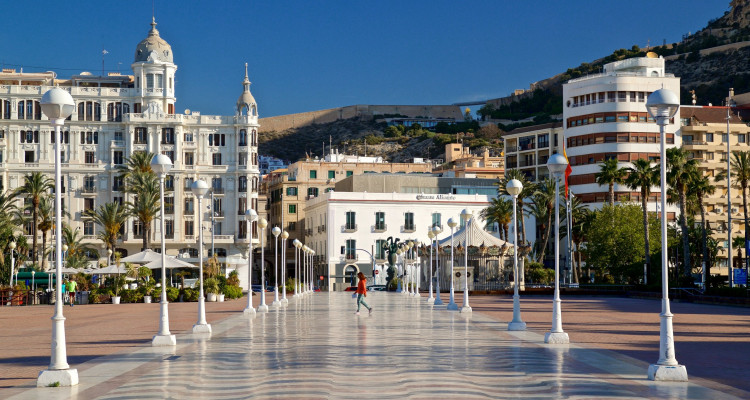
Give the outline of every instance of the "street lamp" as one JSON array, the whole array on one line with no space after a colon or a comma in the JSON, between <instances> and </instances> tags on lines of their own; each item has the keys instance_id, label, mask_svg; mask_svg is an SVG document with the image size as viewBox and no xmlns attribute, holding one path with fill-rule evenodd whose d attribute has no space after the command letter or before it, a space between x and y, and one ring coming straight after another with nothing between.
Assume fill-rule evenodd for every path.
<instances>
[{"instance_id":1,"label":"street lamp","mask_svg":"<svg viewBox=\"0 0 750 400\"><path fill-rule=\"evenodd\" d=\"M439 258L438 252L439 250L439 242L438 235L443 231L439 226L435 225L432 229L435 236L436 250L436 273L437 277L436 288L436 297L433 305L442 305L444 304L440 296L441 292L440 291L440 286L441 274Z\"/></svg>"},{"instance_id":2,"label":"street lamp","mask_svg":"<svg viewBox=\"0 0 750 400\"><path fill-rule=\"evenodd\" d=\"M508 330L515 331L526 330L526 323L522 321L520 309L519 282L518 257L518 235L517 212L517 198L523 189L522 183L516 179L511 179L506 186L506 191L511 195L513 202L513 251L514 283L513 308L513 319L508 325Z\"/></svg>"},{"instance_id":3,"label":"street lamp","mask_svg":"<svg viewBox=\"0 0 750 400\"><path fill-rule=\"evenodd\" d=\"M51 359L48 369L41 371L37 380L37 387L45 387L57 382L58 386L74 386L78 384L78 376L77 369L71 369L67 362L65 334L62 298L62 261L61 250L62 245L61 194L59 187L61 180L61 161L60 157L61 129L66 118L72 114L75 104L71 95L67 91L55 86L43 95L40 103L43 113L47 116L54 127L55 143L54 149L55 171L55 237L56 293L55 312L53 317L51 345Z\"/></svg>"},{"instance_id":4,"label":"street lamp","mask_svg":"<svg viewBox=\"0 0 750 400\"><path fill-rule=\"evenodd\" d=\"M248 208L245 213L248 225L247 230L249 239L248 266L248 303L246 309L242 312L246 315L253 316L257 315L252 303L252 273L253 259L252 224L258 220L258 215L256 211L251 208Z\"/></svg>"},{"instance_id":5,"label":"street lamp","mask_svg":"<svg viewBox=\"0 0 750 400\"><path fill-rule=\"evenodd\" d=\"M211 333L211 325L207 323L205 315L204 283L203 276L203 244L202 223L202 201L209 188L206 182L199 179L191 184L191 190L198 200L198 227L199 233L198 237L199 255L199 288L198 311L198 321L193 327L193 333Z\"/></svg>"},{"instance_id":6,"label":"street lamp","mask_svg":"<svg viewBox=\"0 0 750 400\"><path fill-rule=\"evenodd\" d=\"M274 300L271 305L277 307L281 305L278 294L278 270L279 272L278 265L278 237L281 233L281 229L279 227L273 227L272 232L275 238L275 275L274 296Z\"/></svg>"},{"instance_id":7,"label":"street lamp","mask_svg":"<svg viewBox=\"0 0 750 400\"><path fill-rule=\"evenodd\" d=\"M422 243L418 240L414 241L415 251L415 258L417 261L415 264L416 268L415 275L416 275L415 284L415 297L420 297L419 288L420 283L421 285L421 261L419 253ZM374 260L373 263L374 266Z\"/></svg>"},{"instance_id":8,"label":"street lamp","mask_svg":"<svg viewBox=\"0 0 750 400\"><path fill-rule=\"evenodd\" d=\"M454 294L454 282L453 284L454 271L453 267L455 258L454 257L454 241L453 243L454 235L454 229L457 225L457 222L453 218L449 218L447 223L451 230L451 250L450 273L450 292L449 303L447 306L447 310L453 311L457 311L459 306L455 303Z\"/></svg>"},{"instance_id":9,"label":"street lamp","mask_svg":"<svg viewBox=\"0 0 750 400\"><path fill-rule=\"evenodd\" d=\"M469 304L468 275L468 263L469 241L469 225L472 221L473 217L472 213L467 209L463 209L460 215L464 222L465 227L464 260L464 278L465 282L464 286L463 303L462 307L459 311L462 313L469 313L473 311Z\"/></svg>"},{"instance_id":10,"label":"street lamp","mask_svg":"<svg viewBox=\"0 0 750 400\"><path fill-rule=\"evenodd\" d=\"M310 248L306 245L302 244L301 249L303 260L303 265L301 291L302 295L307 294L307 280L309 260L309 254Z\"/></svg>"},{"instance_id":11,"label":"street lamp","mask_svg":"<svg viewBox=\"0 0 750 400\"><path fill-rule=\"evenodd\" d=\"M300 250L302 243L298 239L294 239L294 241L292 242L295 249L295 293L293 297L298 298L300 297L300 267L299 263L300 259Z\"/></svg>"},{"instance_id":12,"label":"street lamp","mask_svg":"<svg viewBox=\"0 0 750 400\"><path fill-rule=\"evenodd\" d=\"M679 99L675 93L666 89L659 89L648 96L646 107L650 115L655 119L660 131L660 147L661 155L660 159L661 209L662 272L662 308L660 316L660 356L657 363L649 366L648 375L648 380L675 381L688 381L686 366L678 364L675 356L672 321L673 315L670 310L670 305L668 295L668 283L667 252L662 249L667 249L666 192L666 169L665 128L679 108Z\"/></svg>"},{"instance_id":13,"label":"street lamp","mask_svg":"<svg viewBox=\"0 0 750 400\"><path fill-rule=\"evenodd\" d=\"M427 299L427 303L434 303L435 299L433 296L433 260L434 240L433 240L435 236L431 229L428 232L428 237L430 240L430 260L429 271L430 275L429 286L429 296Z\"/></svg>"},{"instance_id":14,"label":"street lamp","mask_svg":"<svg viewBox=\"0 0 750 400\"><path fill-rule=\"evenodd\" d=\"M286 297L286 272L287 268L286 257L286 242L290 234L286 231L283 231L281 235L282 241L282 252L281 256L282 260L282 268L281 272L282 274L282 294L281 305L288 306L288 300Z\"/></svg>"},{"instance_id":15,"label":"street lamp","mask_svg":"<svg viewBox=\"0 0 750 400\"><path fill-rule=\"evenodd\" d=\"M111 265L111 257L113 253L112 249L110 248L108 248L107 251L107 264L108 266Z\"/></svg>"},{"instance_id":16,"label":"street lamp","mask_svg":"<svg viewBox=\"0 0 750 400\"><path fill-rule=\"evenodd\" d=\"M260 304L257 311L260 313L268 313L268 307L266 304L266 289L265 274L264 251L264 243L265 229L267 226L267 220L264 218L260 218L258 222L259 235L260 239L261 257L261 291Z\"/></svg>"},{"instance_id":17,"label":"street lamp","mask_svg":"<svg viewBox=\"0 0 750 400\"><path fill-rule=\"evenodd\" d=\"M33 270L31 271L32 277L32 291L34 294L35 297L35 270Z\"/></svg>"},{"instance_id":18,"label":"street lamp","mask_svg":"<svg viewBox=\"0 0 750 400\"><path fill-rule=\"evenodd\" d=\"M308 278L309 282L309 287L308 291L312 294L314 293L314 288L313 290L314 284L313 285L314 277L313 279L314 266L314 257L316 253L317 252L311 249L310 254L310 261Z\"/></svg>"},{"instance_id":19,"label":"street lamp","mask_svg":"<svg viewBox=\"0 0 750 400\"><path fill-rule=\"evenodd\" d=\"M15 241L11 241L13 242L10 242L9 247L11 251L11 264L10 283L11 289L13 286L13 277L15 266L15 259L14 255L17 245Z\"/></svg>"},{"instance_id":20,"label":"street lamp","mask_svg":"<svg viewBox=\"0 0 750 400\"><path fill-rule=\"evenodd\" d=\"M157 154L152 158L151 165L152 171L158 175L160 183L160 223L161 249L162 273L161 284L160 321L159 332L154 337L152 341L152 346L172 346L176 345L176 337L169 332L168 302L166 297L167 287L165 279L166 275L166 257L165 234L164 206L164 184L166 175L172 167L172 162L168 156L161 154Z\"/></svg>"},{"instance_id":21,"label":"street lamp","mask_svg":"<svg viewBox=\"0 0 750 400\"><path fill-rule=\"evenodd\" d=\"M409 275L409 284L408 288L410 297L416 295L414 288L416 285L414 281L416 277L415 274L415 262L416 258L414 255L414 240L410 240L407 242L409 258L410 262Z\"/></svg>"},{"instance_id":22,"label":"street lamp","mask_svg":"<svg viewBox=\"0 0 750 400\"><path fill-rule=\"evenodd\" d=\"M547 167L555 179L555 207L554 211L555 219L555 224L554 228L555 234L555 240L554 244L555 252L555 284L553 304L552 326L551 331L545 334L545 343L556 344L560 344L569 343L569 339L568 334L563 331L561 317L561 302L559 292L559 182L568 166L568 162L565 157L559 154L554 154L548 160Z\"/></svg>"}]
</instances>

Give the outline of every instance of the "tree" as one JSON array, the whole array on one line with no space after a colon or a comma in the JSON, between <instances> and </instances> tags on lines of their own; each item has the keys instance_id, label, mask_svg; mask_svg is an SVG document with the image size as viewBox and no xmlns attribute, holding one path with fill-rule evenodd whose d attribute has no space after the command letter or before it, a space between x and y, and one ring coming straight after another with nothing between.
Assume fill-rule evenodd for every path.
<instances>
[{"instance_id":1,"label":"tree","mask_svg":"<svg viewBox=\"0 0 750 400\"><path fill-rule=\"evenodd\" d=\"M90 245L82 242L83 238L78 228L74 230L67 225L64 224L62 234L62 243L68 246L67 257L65 257L67 267L72 268L84 268L87 266L89 259L88 254L94 255L98 258L98 251Z\"/></svg>"},{"instance_id":2,"label":"tree","mask_svg":"<svg viewBox=\"0 0 750 400\"><path fill-rule=\"evenodd\" d=\"M750 238L750 226L748 222L747 192L748 184L750 181L750 151L734 151L730 163L735 184L741 188L743 203L743 213L745 229L744 236L746 244ZM750 268L750 257L746 257L746 268ZM745 247L744 242L742 247Z\"/></svg>"},{"instance_id":3,"label":"tree","mask_svg":"<svg viewBox=\"0 0 750 400\"><path fill-rule=\"evenodd\" d=\"M596 183L601 186L608 185L609 189L609 200L610 206L614 206L614 184L619 183L617 184L623 183L626 173L625 169L618 167L617 159L611 158L604 161L600 166L600 171L595 174Z\"/></svg>"},{"instance_id":4,"label":"tree","mask_svg":"<svg viewBox=\"0 0 750 400\"><path fill-rule=\"evenodd\" d=\"M140 221L142 228L142 251L150 247L151 227L152 223L159 213L161 205L160 199L159 182L157 176L152 172L138 172L129 176L125 184L126 192L134 195L133 201L126 204L128 214L134 216Z\"/></svg>"},{"instance_id":5,"label":"tree","mask_svg":"<svg viewBox=\"0 0 750 400\"><path fill-rule=\"evenodd\" d=\"M489 224L497 223L500 229L501 235L508 242L508 231L509 225L512 221L513 207L512 201L503 197L497 197L492 199L489 206L481 211L481 217Z\"/></svg>"},{"instance_id":6,"label":"tree","mask_svg":"<svg viewBox=\"0 0 750 400\"><path fill-rule=\"evenodd\" d=\"M691 179L693 183L690 186L691 192L694 196L698 205L701 219L700 223L701 229L701 258L703 262L703 268L705 268L706 285L709 285L709 281L711 264L709 254L708 232L705 211L704 197L712 195L716 191L716 187L712 185L710 179L700 170L696 168L694 171L694 175Z\"/></svg>"},{"instance_id":7,"label":"tree","mask_svg":"<svg viewBox=\"0 0 750 400\"><path fill-rule=\"evenodd\" d=\"M547 245L552 227L552 219L554 211L555 199L555 182L548 178L536 185L537 189L532 198L532 204L530 208L531 214L536 217L537 224L542 224L543 234L542 242L537 249L537 262L543 263Z\"/></svg>"},{"instance_id":8,"label":"tree","mask_svg":"<svg viewBox=\"0 0 750 400\"><path fill-rule=\"evenodd\" d=\"M524 207L528 200L536 190L536 184L528 180L526 174L517 169L511 169L505 172L504 178L500 179L497 184L498 186L498 195L509 195L506 189L508 182L513 179L519 180L523 186L522 192L518 194L517 201L518 222L519 222L520 243L522 244L526 243L526 235L524 217Z\"/></svg>"},{"instance_id":9,"label":"tree","mask_svg":"<svg viewBox=\"0 0 750 400\"><path fill-rule=\"evenodd\" d=\"M33 172L24 176L24 181L23 185L17 188L15 194L21 196L31 199L32 213L32 235L33 263L38 266L37 230L38 224L38 216L39 204L42 197L46 195L50 190L54 188L54 181L40 172Z\"/></svg>"},{"instance_id":10,"label":"tree","mask_svg":"<svg viewBox=\"0 0 750 400\"><path fill-rule=\"evenodd\" d=\"M48 270L47 259L47 248L46 244L48 232L54 227L54 209L53 198L50 196L42 196L39 205L39 220L38 227L42 232L42 253L43 257L42 264L42 270Z\"/></svg>"},{"instance_id":11,"label":"tree","mask_svg":"<svg viewBox=\"0 0 750 400\"><path fill-rule=\"evenodd\" d=\"M652 165L651 161L644 159L638 159L633 162L633 166L626 169L628 175L625 181L626 185L632 190L636 190L640 189L640 193L642 212L642 219L644 234L644 256L646 267L646 277L651 277L650 242L647 202L651 192L651 187L658 185L660 180L660 168L656 165Z\"/></svg>"},{"instance_id":12,"label":"tree","mask_svg":"<svg viewBox=\"0 0 750 400\"><path fill-rule=\"evenodd\" d=\"M583 252L586 257L587 264L604 275L608 274L617 281L623 283L635 283L639 281L642 275L642 266L641 261L644 256L644 233L641 227L642 211L640 206L629 204L612 206L606 205L600 210L594 211L589 228L586 232L587 238L586 245ZM660 251L660 225L658 220L652 219L649 225L650 236L655 239L652 251L655 253Z\"/></svg>"},{"instance_id":13,"label":"tree","mask_svg":"<svg viewBox=\"0 0 750 400\"><path fill-rule=\"evenodd\" d=\"M680 210L680 223L682 238L684 270L685 277L690 277L692 273L689 246L689 234L687 222L686 207L688 187L691 183L697 168L697 160L689 158L687 151L682 148L671 148L666 150L668 172L667 170L667 181L676 193L678 199Z\"/></svg>"},{"instance_id":14,"label":"tree","mask_svg":"<svg viewBox=\"0 0 750 400\"><path fill-rule=\"evenodd\" d=\"M99 239L106 244L108 249L110 249L114 252L116 244L129 215L128 209L117 202L111 202L99 206L97 209L84 211L84 218L94 222L102 228L98 235Z\"/></svg>"},{"instance_id":15,"label":"tree","mask_svg":"<svg viewBox=\"0 0 750 400\"><path fill-rule=\"evenodd\" d=\"M578 197L572 197L570 200L571 213L572 217L571 226L571 240L575 247L575 251L573 254L573 259L571 261L574 283L579 283L582 261L582 256L581 245L585 238L585 234L591 221L592 212L587 206L582 203ZM575 252L578 252L578 263L575 262Z\"/></svg>"}]
</instances>

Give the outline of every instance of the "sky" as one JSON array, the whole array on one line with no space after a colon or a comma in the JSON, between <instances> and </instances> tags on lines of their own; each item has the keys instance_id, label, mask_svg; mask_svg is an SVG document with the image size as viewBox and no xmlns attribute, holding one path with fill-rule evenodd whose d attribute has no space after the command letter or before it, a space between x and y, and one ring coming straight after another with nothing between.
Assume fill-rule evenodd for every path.
<instances>
[{"instance_id":1,"label":"sky","mask_svg":"<svg viewBox=\"0 0 750 400\"><path fill-rule=\"evenodd\" d=\"M683 35L699 30L729 10L729 0L644 0L616 1L572 0L560 1L496 0L492 1L404 0L355 1L347 0L219 0L136 0L125 2L79 0L71 2L41 0L4 2L0 8L0 63L5 68L23 68L24 72L55 71L61 79L85 71L101 74L103 57L104 72L130 73L136 45L148 35L153 9L160 34L171 46L178 69L176 74L177 110L191 109L205 114L232 115L242 88L246 61L261 118L357 104L448 104L502 97L578 65L611 54L615 49L679 42Z\"/></svg>"}]
</instances>

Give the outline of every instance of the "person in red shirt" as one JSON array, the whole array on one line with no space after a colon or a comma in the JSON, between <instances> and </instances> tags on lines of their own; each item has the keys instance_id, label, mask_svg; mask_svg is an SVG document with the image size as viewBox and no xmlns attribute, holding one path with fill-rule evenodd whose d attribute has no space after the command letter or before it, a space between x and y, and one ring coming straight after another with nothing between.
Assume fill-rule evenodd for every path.
<instances>
[{"instance_id":1,"label":"person in red shirt","mask_svg":"<svg viewBox=\"0 0 750 400\"><path fill-rule=\"evenodd\" d=\"M373 308L366 303L364 299L367 295L366 283L366 279L365 275L360 271L357 276L359 280L356 292L357 296L357 310L356 315L360 315L360 306L363 305L369 310L369 314L372 314Z\"/></svg>"}]
</instances>

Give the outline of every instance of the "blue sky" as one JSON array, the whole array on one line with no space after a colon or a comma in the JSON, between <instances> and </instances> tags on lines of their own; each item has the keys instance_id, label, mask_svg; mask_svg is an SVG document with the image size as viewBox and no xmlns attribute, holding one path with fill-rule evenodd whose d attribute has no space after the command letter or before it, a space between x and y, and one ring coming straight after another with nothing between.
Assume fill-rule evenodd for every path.
<instances>
[{"instance_id":1,"label":"blue sky","mask_svg":"<svg viewBox=\"0 0 750 400\"><path fill-rule=\"evenodd\" d=\"M171 44L177 66L177 110L188 108L207 114L230 115L241 92L245 61L249 64L250 78L261 117L265 117L356 104L444 104L505 96L513 90L606 55L619 48L678 41L683 35L703 28L709 20L720 17L729 7L729 0L533 1L522 0L470 1L417 0L343 1L242 1L154 0L160 35ZM102 48L110 52L104 58L104 70L130 73L135 47L147 34L152 13L152 2L139 0L128 2L96 1L53 2L42 0L8 2L2 5L3 23L0 27L0 63L7 68L22 68L28 72L53 70L62 78L83 71L102 72Z\"/></svg>"}]
</instances>

